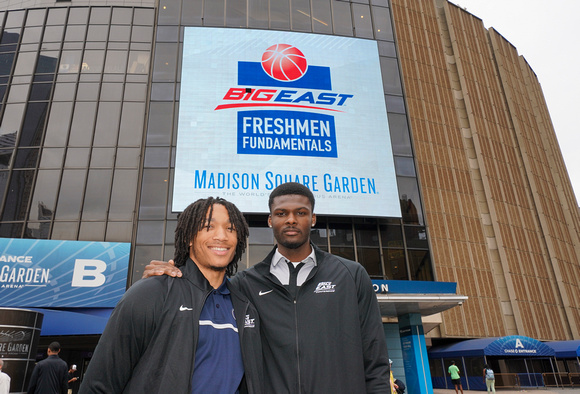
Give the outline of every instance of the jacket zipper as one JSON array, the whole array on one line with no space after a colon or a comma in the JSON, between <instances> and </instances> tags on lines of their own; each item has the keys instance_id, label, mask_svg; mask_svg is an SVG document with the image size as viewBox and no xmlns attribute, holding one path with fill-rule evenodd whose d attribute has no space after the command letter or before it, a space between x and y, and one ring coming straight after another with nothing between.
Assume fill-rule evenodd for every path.
<instances>
[{"instance_id":1,"label":"jacket zipper","mask_svg":"<svg viewBox=\"0 0 580 394\"><path fill-rule=\"evenodd\" d=\"M298 331L297 308L297 304L296 295L293 301L294 310L295 328L296 352L297 362L297 371L298 389L298 393L301 393L301 383L300 362L300 358L299 360L300 354L299 340Z\"/></svg>"}]
</instances>

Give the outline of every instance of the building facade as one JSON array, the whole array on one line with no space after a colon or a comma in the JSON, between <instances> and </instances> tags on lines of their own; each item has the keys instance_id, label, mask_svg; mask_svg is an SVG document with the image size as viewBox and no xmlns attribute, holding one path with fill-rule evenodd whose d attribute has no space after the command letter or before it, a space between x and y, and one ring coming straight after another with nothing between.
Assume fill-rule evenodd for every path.
<instances>
[{"instance_id":1,"label":"building facade","mask_svg":"<svg viewBox=\"0 0 580 394\"><path fill-rule=\"evenodd\" d=\"M470 297L461 307L443 312L441 321L426 336L434 343L452 339L523 335L542 340L580 339L579 213L538 80L531 67L509 42L493 29L486 30L479 18L444 0L243 0L73 1L0 1L2 34L0 41L0 143L1 237L131 243L128 285L138 280L149 260L172 258L177 213L172 211L184 30L187 26L286 31L359 38L377 43L399 200L384 202L401 206L401 217L319 216L312 238L319 247L363 264L372 279L457 282L459 293ZM239 268L246 268L262 259L273 246L273 238L264 214L247 214L251 230L248 249Z\"/></svg>"}]
</instances>

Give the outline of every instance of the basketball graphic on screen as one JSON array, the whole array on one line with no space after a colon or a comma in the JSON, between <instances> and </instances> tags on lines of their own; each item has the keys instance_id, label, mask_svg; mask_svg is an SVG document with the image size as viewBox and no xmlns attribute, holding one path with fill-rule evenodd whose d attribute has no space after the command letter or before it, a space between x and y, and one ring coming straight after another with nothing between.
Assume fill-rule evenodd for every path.
<instances>
[{"instance_id":1,"label":"basketball graphic on screen","mask_svg":"<svg viewBox=\"0 0 580 394\"><path fill-rule=\"evenodd\" d=\"M277 44L270 47L263 53L261 63L264 70L268 75L277 80L282 81L293 81L302 77L306 72L308 66L306 58L300 50L294 46L286 44Z\"/></svg>"}]
</instances>

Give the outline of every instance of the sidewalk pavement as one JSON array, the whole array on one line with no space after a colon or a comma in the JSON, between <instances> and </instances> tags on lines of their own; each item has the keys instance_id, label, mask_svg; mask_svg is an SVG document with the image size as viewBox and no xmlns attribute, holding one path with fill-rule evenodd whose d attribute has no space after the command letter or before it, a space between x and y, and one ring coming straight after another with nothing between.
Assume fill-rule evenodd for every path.
<instances>
[{"instance_id":1,"label":"sidewalk pavement","mask_svg":"<svg viewBox=\"0 0 580 394\"><path fill-rule=\"evenodd\" d=\"M552 387L548 388L541 387L541 388L510 389L496 389L496 393L513 394L525 393L530 394L580 394L580 388L556 388ZM455 394L455 389L439 389L435 388L433 394ZM487 394L487 391L465 390L464 388L464 393L475 394ZM461 394L460 390L458 394Z\"/></svg>"}]
</instances>

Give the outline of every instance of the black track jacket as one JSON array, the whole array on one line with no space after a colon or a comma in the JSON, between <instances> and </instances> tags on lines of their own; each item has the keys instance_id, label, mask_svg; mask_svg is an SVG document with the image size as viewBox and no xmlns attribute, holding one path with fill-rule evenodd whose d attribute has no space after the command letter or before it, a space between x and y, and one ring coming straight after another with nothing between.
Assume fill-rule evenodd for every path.
<instances>
[{"instance_id":1,"label":"black track jacket","mask_svg":"<svg viewBox=\"0 0 580 394\"><path fill-rule=\"evenodd\" d=\"M299 289L295 302L286 289L270 271L271 260L275 249L260 263L249 269L239 273L232 280L232 284L238 287L256 308L260 316L264 357L264 373L265 393L335 394L390 393L388 357L386 343L377 300L368 274L360 264L325 252L314 246L317 264Z\"/></svg>"},{"instance_id":2,"label":"black track jacket","mask_svg":"<svg viewBox=\"0 0 580 394\"><path fill-rule=\"evenodd\" d=\"M199 327L199 317L207 296L213 289L192 260L188 259L186 265L182 267L183 279L163 275L140 280L129 289L115 308L101 337L80 388L80 393L139 393L157 393L190 394ZM262 357L259 320L255 309L243 295L228 283L239 333L245 373L240 393L262 393ZM214 378L219 379L219 372Z\"/></svg>"}]
</instances>

